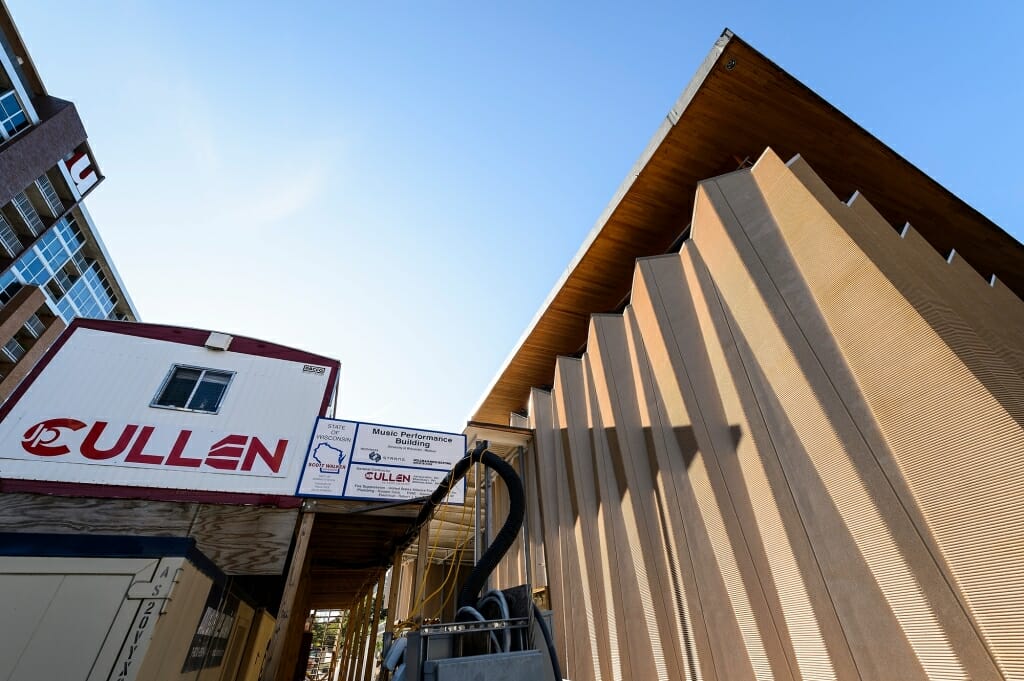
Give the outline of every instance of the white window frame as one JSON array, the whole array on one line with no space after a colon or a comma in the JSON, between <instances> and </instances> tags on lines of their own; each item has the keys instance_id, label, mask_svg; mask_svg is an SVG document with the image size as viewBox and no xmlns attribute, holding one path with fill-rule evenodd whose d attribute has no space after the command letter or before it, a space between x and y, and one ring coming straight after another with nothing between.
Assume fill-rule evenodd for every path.
<instances>
[{"instance_id":1,"label":"white window frame","mask_svg":"<svg viewBox=\"0 0 1024 681\"><path fill-rule=\"evenodd\" d=\"M55 281L57 285L62 291L62 296L67 293L74 284L75 283L62 267L55 271L51 281Z\"/></svg>"},{"instance_id":2,"label":"white window frame","mask_svg":"<svg viewBox=\"0 0 1024 681\"><path fill-rule=\"evenodd\" d=\"M9 255L13 259L17 258L24 249L24 248L17 234L4 216L0 213L0 244Z\"/></svg>"},{"instance_id":3,"label":"white window frame","mask_svg":"<svg viewBox=\"0 0 1024 681\"><path fill-rule=\"evenodd\" d=\"M32 116L25 107L23 98L15 88L7 91L0 91L0 98L5 97L10 94L13 94L16 101L29 124L28 126L12 134L8 133L3 124L10 120L10 116L4 117L0 113L0 143L8 141L30 129L34 123Z\"/></svg>"},{"instance_id":4,"label":"white window frame","mask_svg":"<svg viewBox=\"0 0 1024 681\"><path fill-rule=\"evenodd\" d=\"M236 373L235 371L184 364L174 364L167 373L155 394L149 406L154 408L205 414L218 414L223 405ZM185 402L185 406L190 403L207 372L211 372L228 375L228 380L215 410L203 410L157 404L175 373L179 369L186 369L202 372Z\"/></svg>"},{"instance_id":5,"label":"white window frame","mask_svg":"<svg viewBox=\"0 0 1024 681\"><path fill-rule=\"evenodd\" d=\"M30 232L37 237L46 231L46 227L25 191L17 194L13 197L12 202L18 214L26 224Z\"/></svg>"},{"instance_id":6,"label":"white window frame","mask_svg":"<svg viewBox=\"0 0 1024 681\"><path fill-rule=\"evenodd\" d=\"M12 363L16 364L24 357L28 350L16 338L12 338L4 344L2 348L3 355ZM12 353L8 349L8 345L13 342L22 350L20 356L16 358L12 356Z\"/></svg>"},{"instance_id":7,"label":"white window frame","mask_svg":"<svg viewBox=\"0 0 1024 681\"><path fill-rule=\"evenodd\" d=\"M55 188L47 175L44 174L35 181L36 186L43 198L43 199L51 213L53 218L58 218L63 213L64 209L63 203L57 193Z\"/></svg>"},{"instance_id":8,"label":"white window frame","mask_svg":"<svg viewBox=\"0 0 1024 681\"><path fill-rule=\"evenodd\" d=\"M39 318L37 314L32 314L24 323L23 328L32 336L37 339L46 331L46 324Z\"/></svg>"}]
</instances>

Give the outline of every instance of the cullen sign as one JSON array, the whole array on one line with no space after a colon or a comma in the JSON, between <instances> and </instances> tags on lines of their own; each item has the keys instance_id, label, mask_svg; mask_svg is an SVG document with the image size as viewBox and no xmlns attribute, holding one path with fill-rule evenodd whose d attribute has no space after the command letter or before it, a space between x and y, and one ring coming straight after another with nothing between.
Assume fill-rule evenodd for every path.
<instances>
[{"instance_id":1,"label":"cullen sign","mask_svg":"<svg viewBox=\"0 0 1024 681\"><path fill-rule=\"evenodd\" d=\"M290 444L287 439L263 439L255 435L101 420L84 420L68 417L58 417L39 421L29 426L22 435L19 448L6 453L8 458L130 467L160 467L166 470L188 470L278 477L285 474L281 467Z\"/></svg>"},{"instance_id":2,"label":"cullen sign","mask_svg":"<svg viewBox=\"0 0 1024 681\"><path fill-rule=\"evenodd\" d=\"M466 436L459 434L319 418L310 441L296 495L386 501L417 498L432 493L454 464L465 455ZM465 484L458 484L452 491L446 502L464 504Z\"/></svg>"}]
</instances>

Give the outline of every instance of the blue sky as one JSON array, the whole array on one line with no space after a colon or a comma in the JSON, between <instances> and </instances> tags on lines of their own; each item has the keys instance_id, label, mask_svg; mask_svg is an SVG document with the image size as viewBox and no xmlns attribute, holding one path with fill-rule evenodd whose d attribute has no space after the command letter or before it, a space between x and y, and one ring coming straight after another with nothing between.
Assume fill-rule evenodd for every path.
<instances>
[{"instance_id":1,"label":"blue sky","mask_svg":"<svg viewBox=\"0 0 1024 681\"><path fill-rule=\"evenodd\" d=\"M107 180L88 200L90 209L144 320L193 326L258 337L337 357L342 364L339 417L457 431L723 27L727 26L1020 240L1024 233L1024 49L1017 35L1024 19L1019 3L562 3L470 3L216 2L212 0L65 2L7 0L50 93L76 102Z\"/></svg>"}]
</instances>

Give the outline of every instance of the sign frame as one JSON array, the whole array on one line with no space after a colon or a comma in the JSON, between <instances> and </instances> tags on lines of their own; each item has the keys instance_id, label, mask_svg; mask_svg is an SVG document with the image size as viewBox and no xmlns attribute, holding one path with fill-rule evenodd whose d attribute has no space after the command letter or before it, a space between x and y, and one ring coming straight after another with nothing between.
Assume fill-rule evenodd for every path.
<instances>
[{"instance_id":1,"label":"sign frame","mask_svg":"<svg viewBox=\"0 0 1024 681\"><path fill-rule=\"evenodd\" d=\"M398 498L388 497L362 496L348 493L350 476L354 467L371 467L394 471L399 470L426 471L442 473L439 482L466 453L466 438L465 434L436 430L324 417L317 417L314 421L295 491L295 496L303 498L349 500L386 503L393 502L410 501L419 497ZM386 429L405 433L412 432L448 436L462 443L461 456L445 468L380 463L372 461L355 460L360 443L360 429ZM314 446L320 426L323 421L354 425L351 439L345 452L344 479L339 494L318 493L313 491L302 491L307 472L310 468L310 461L314 456ZM454 486L448 497L440 503L455 505L465 505L468 486L464 477L461 481L461 501L448 501L458 487Z\"/></svg>"}]
</instances>

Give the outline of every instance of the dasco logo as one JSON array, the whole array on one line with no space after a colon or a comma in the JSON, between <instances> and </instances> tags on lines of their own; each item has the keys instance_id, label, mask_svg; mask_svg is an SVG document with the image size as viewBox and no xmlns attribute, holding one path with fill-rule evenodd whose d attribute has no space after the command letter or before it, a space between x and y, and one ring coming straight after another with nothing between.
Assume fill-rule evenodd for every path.
<instances>
[{"instance_id":1,"label":"dasco logo","mask_svg":"<svg viewBox=\"0 0 1024 681\"><path fill-rule=\"evenodd\" d=\"M321 375L325 374L326 367L319 366L307 364L303 365L303 373L311 373Z\"/></svg>"},{"instance_id":2,"label":"dasco logo","mask_svg":"<svg viewBox=\"0 0 1024 681\"><path fill-rule=\"evenodd\" d=\"M374 450L368 454L368 458L372 461L376 462L380 462L382 458L381 454L378 451Z\"/></svg>"},{"instance_id":3,"label":"dasco logo","mask_svg":"<svg viewBox=\"0 0 1024 681\"><path fill-rule=\"evenodd\" d=\"M39 456L59 456L69 453L70 449L65 445L53 445L61 436L62 429L76 431L86 427L84 422L70 418L57 418L46 420L32 426L25 433L22 440L22 446L27 452Z\"/></svg>"}]
</instances>

